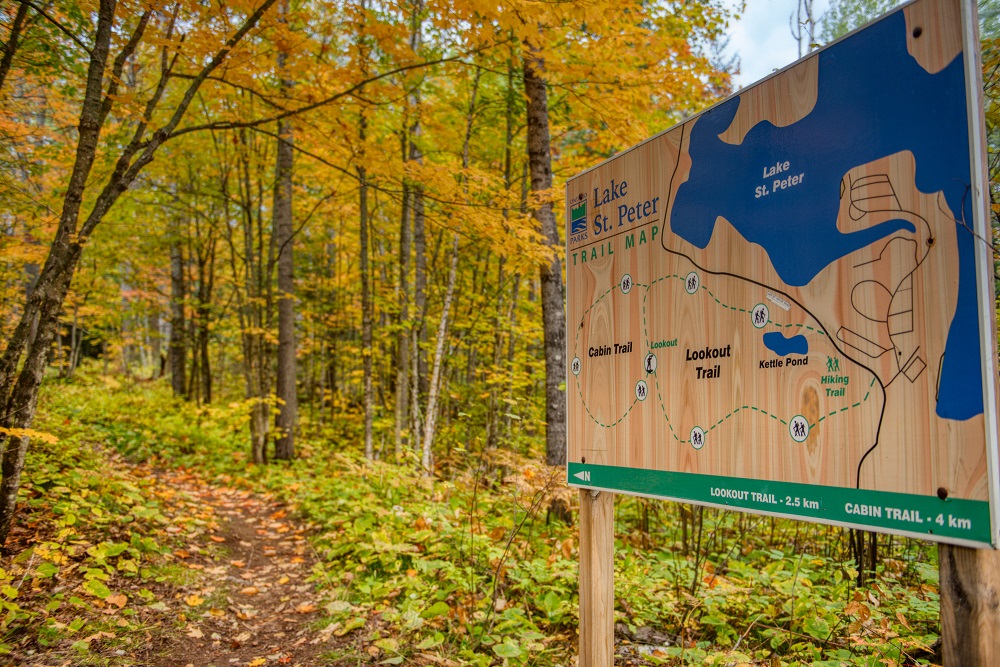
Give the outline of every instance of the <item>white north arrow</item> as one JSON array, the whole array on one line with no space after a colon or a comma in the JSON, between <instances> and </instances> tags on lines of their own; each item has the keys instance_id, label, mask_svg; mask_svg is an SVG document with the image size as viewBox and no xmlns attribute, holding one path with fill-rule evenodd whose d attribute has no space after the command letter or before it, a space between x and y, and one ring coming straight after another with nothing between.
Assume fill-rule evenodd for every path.
<instances>
[{"instance_id":1,"label":"white north arrow","mask_svg":"<svg viewBox=\"0 0 1000 667\"><path fill-rule=\"evenodd\" d=\"M574 474L573 476L583 481L587 482L591 481L590 476L590 471L582 471Z\"/></svg>"}]
</instances>

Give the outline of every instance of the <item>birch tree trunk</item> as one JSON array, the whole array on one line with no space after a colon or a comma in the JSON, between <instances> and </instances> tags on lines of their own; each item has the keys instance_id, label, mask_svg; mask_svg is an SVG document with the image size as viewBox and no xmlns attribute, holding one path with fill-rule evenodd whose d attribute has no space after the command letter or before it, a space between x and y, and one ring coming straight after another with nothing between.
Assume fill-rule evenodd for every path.
<instances>
[{"instance_id":1,"label":"birch tree trunk","mask_svg":"<svg viewBox=\"0 0 1000 667\"><path fill-rule=\"evenodd\" d=\"M459 237L457 233L453 233L451 254L447 286L437 333L432 374L429 382L427 407L421 456L421 463L425 475L430 477L433 473L432 448L435 432L443 362L447 345L449 316L456 285L459 248ZM469 153L479 84L483 70L477 66L470 97L466 120L466 130L463 144L462 157L463 172L467 171L469 164ZM465 172L461 178L466 181Z\"/></svg>"},{"instance_id":2,"label":"birch tree trunk","mask_svg":"<svg viewBox=\"0 0 1000 667\"><path fill-rule=\"evenodd\" d=\"M430 477L433 473L432 448L436 426L437 406L440 390L440 381L443 361L447 344L449 314L454 295L454 290L456 282L459 245L459 237L454 233L446 294L444 298L442 314L439 323L432 371L429 386L421 456L421 465L425 476Z\"/></svg>"}]
</instances>

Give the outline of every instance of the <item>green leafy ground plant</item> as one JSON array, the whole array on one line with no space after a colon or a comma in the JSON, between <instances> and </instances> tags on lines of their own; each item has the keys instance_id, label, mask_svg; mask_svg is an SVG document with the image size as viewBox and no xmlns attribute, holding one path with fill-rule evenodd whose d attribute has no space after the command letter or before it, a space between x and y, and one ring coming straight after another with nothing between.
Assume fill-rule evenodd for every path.
<instances>
[{"instance_id":1,"label":"green leafy ground plant","mask_svg":"<svg viewBox=\"0 0 1000 667\"><path fill-rule=\"evenodd\" d=\"M134 463L197 470L206 478L284 497L312 529L312 545L319 557L312 580L322 594L324 618L313 627L317 638L330 640L329 664L571 665L576 652L578 615L576 529L557 518L553 503L567 503L575 513L575 495L565 488L562 473L501 449L485 452L477 440L455 448L446 477L423 478L412 460L394 463L363 460L356 442L337 439L335 424L321 430L306 424L298 461L261 467L248 464L242 405L199 407L176 402L162 383L116 381L83 372L73 383L52 387L45 397L40 427L60 438L56 444L34 447L24 494L23 531L40 522L51 526L48 539L16 556L0 574L3 640L8 647L36 625L38 647L110 640L106 623L132 622L125 613L134 603L156 604L131 594L121 613L76 627L59 619L59 609L109 608L125 581L155 578L159 552L157 501L140 481L103 474L107 447ZM859 589L843 531L826 527L623 497L616 498L616 641L620 664L705 665L932 665L939 631L935 549L918 541L883 539L881 567L870 585ZM70 566L81 574L75 590L59 590L51 584ZM22 604L28 581L34 596L30 606Z\"/></svg>"}]
</instances>

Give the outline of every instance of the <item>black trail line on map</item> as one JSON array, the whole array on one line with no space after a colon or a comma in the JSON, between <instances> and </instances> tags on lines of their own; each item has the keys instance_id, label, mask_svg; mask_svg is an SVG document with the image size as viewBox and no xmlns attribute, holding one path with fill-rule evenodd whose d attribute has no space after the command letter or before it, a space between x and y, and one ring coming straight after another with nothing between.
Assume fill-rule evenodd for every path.
<instances>
[{"instance_id":1,"label":"black trail line on map","mask_svg":"<svg viewBox=\"0 0 1000 667\"><path fill-rule=\"evenodd\" d=\"M927 237L928 249L915 264L912 270L903 277L896 286L894 290L890 290L887 286L876 280L870 281L881 286L894 299L901 285L908 279L912 279L918 270L926 260L935 241L935 237L929 223L926 218L914 212L901 209L888 209L880 208L865 211L865 214L882 213L897 215L900 213L905 213L915 218L920 220L927 232ZM909 363L918 351L913 352L910 357L901 362L899 359L903 353L896 347L891 331L889 337L893 345L893 351L897 351L896 364L897 362L897 371L885 385L886 388L891 385L900 375L904 374L904 370L908 367ZM880 261L892 242L898 239L918 245L916 241L912 239L907 239L902 236L893 235L886 240L877 258L869 261L854 265L852 268L857 268ZM884 176L891 192L892 197L898 205L899 201L892 183L887 174L876 174L869 178L880 176ZM866 319L870 319L867 315L859 310L854 304L852 299L852 309ZM944 214L946 219L951 219L951 216L946 215L938 202L938 209ZM939 370L941 366L941 360L944 356L943 352L939 359ZM870 355L859 349L860 354ZM936 386L935 395L935 401L937 401L937 388ZM854 347L845 341L841 341L850 347ZM855 202L852 197L851 204L853 206ZM853 183L848 182L853 189ZM912 303L910 312L912 313ZM915 378L910 382L915 382ZM853 333L857 333L850 330Z\"/></svg>"},{"instance_id":2,"label":"black trail line on map","mask_svg":"<svg viewBox=\"0 0 1000 667\"><path fill-rule=\"evenodd\" d=\"M686 125L682 125L678 156L666 192L663 220L664 220L664 230L661 234L661 248L670 254L682 257L700 270L711 275L726 276L745 281L784 296L799 307L818 324L821 329L826 335L832 346L848 360L862 368L871 374L882 390L883 395L874 443L866 451L859 460L856 473L856 488L860 488L861 468L866 458L878 446L879 442L886 401L886 387L875 372L860 362L853 359L835 343L836 337L831 335L829 331L822 321L807 308L793 297L781 290L744 276L729 272L719 271L713 271L701 266L686 254L666 247L665 241L670 221L669 217L673 203L672 199L673 185L678 169L680 156L683 150Z\"/></svg>"}]
</instances>

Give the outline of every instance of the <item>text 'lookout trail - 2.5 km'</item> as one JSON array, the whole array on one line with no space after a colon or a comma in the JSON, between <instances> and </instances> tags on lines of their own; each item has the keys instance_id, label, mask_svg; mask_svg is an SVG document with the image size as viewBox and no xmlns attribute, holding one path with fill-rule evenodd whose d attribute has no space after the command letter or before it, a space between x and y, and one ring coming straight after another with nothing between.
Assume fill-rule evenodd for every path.
<instances>
[{"instance_id":1,"label":"text 'lookout trail - 2.5 km'","mask_svg":"<svg viewBox=\"0 0 1000 667\"><path fill-rule=\"evenodd\" d=\"M970 9L956 0L918 0L667 131L570 180L567 186L567 319L568 481L579 486L815 520L975 546L997 545L996 369L991 262L987 249L980 104Z\"/></svg>"}]
</instances>

